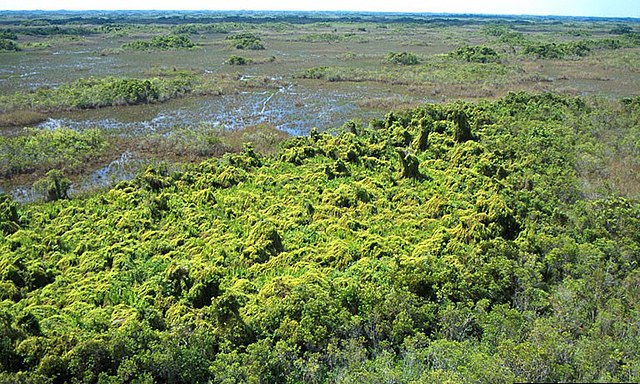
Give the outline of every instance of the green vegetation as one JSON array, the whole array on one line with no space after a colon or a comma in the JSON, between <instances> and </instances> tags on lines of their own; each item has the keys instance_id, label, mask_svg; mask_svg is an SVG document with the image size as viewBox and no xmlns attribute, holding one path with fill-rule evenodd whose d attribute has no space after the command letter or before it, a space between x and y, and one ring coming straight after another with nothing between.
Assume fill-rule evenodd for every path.
<instances>
[{"instance_id":1,"label":"green vegetation","mask_svg":"<svg viewBox=\"0 0 640 384\"><path fill-rule=\"evenodd\" d=\"M513 45L521 45L525 44L528 40L523 33L516 31L509 27L505 25L500 25L491 24L484 26L483 31L489 36L497 38L499 42L508 44Z\"/></svg>"},{"instance_id":2,"label":"green vegetation","mask_svg":"<svg viewBox=\"0 0 640 384\"><path fill-rule=\"evenodd\" d=\"M5 38L0 38L0 51L19 51L21 50L19 46L13 41L9 39Z\"/></svg>"},{"instance_id":3,"label":"green vegetation","mask_svg":"<svg viewBox=\"0 0 640 384\"><path fill-rule=\"evenodd\" d=\"M59 35L82 36L91 35L97 33L97 30L94 28L90 28L74 26L65 27L55 26L38 26L40 27L17 28L12 31L15 33L30 36L52 36Z\"/></svg>"},{"instance_id":4,"label":"green vegetation","mask_svg":"<svg viewBox=\"0 0 640 384\"><path fill-rule=\"evenodd\" d=\"M61 128L53 130L44 130L26 129L21 135L13 137L0 136L0 176L5 177L10 177L17 174L32 173L38 171L44 171L54 168L60 168L72 170L99 156L107 147L107 141L102 131L95 129L79 132L69 129Z\"/></svg>"},{"instance_id":5,"label":"green vegetation","mask_svg":"<svg viewBox=\"0 0 640 384\"><path fill-rule=\"evenodd\" d=\"M614 40L609 40L604 42L583 41L563 44L550 43L544 44L529 44L524 47L523 53L537 56L538 58L551 59L560 59L569 56L576 56L580 57L587 56L591 51L593 47L606 47L612 49L620 48L620 44Z\"/></svg>"},{"instance_id":6,"label":"green vegetation","mask_svg":"<svg viewBox=\"0 0 640 384\"><path fill-rule=\"evenodd\" d=\"M457 49L449 54L449 56L458 59L464 60L468 62L482 63L499 62L499 56L497 52L493 49L489 47L481 46L462 46Z\"/></svg>"},{"instance_id":7,"label":"green vegetation","mask_svg":"<svg viewBox=\"0 0 640 384\"><path fill-rule=\"evenodd\" d=\"M636 83L640 64L638 22L566 18L493 16L248 12L8 12L0 15L0 37L19 44L20 52L5 53L0 63L0 193L0 227L0 383L394 383L635 382L640 380L638 317L640 310L640 100ZM26 128L50 118L75 129ZM269 47L238 57L233 50ZM196 42L201 48L166 54Z\"/></svg>"},{"instance_id":8,"label":"green vegetation","mask_svg":"<svg viewBox=\"0 0 640 384\"><path fill-rule=\"evenodd\" d=\"M17 35L14 31L7 29L3 30L0 30L0 39L16 40L18 39Z\"/></svg>"},{"instance_id":9,"label":"green vegetation","mask_svg":"<svg viewBox=\"0 0 640 384\"><path fill-rule=\"evenodd\" d=\"M613 50L620 49L623 45L620 40L614 39L601 39L599 40L584 40L567 43L535 43L529 42L523 45L523 53L526 55L534 55L539 58L548 59L561 59L568 56L583 57L589 55L595 50Z\"/></svg>"},{"instance_id":10,"label":"green vegetation","mask_svg":"<svg viewBox=\"0 0 640 384\"><path fill-rule=\"evenodd\" d=\"M322 42L326 43L337 42L344 40L344 36L336 33L330 32L321 33L311 34L304 35L297 38L296 41L311 42Z\"/></svg>"},{"instance_id":11,"label":"green vegetation","mask_svg":"<svg viewBox=\"0 0 640 384\"><path fill-rule=\"evenodd\" d=\"M46 177L34 183L34 189L43 193L47 202L68 198L68 193L71 186L71 181L65 177L63 172L57 169L53 169L46 173Z\"/></svg>"},{"instance_id":12,"label":"green vegetation","mask_svg":"<svg viewBox=\"0 0 640 384\"><path fill-rule=\"evenodd\" d=\"M386 55L385 59L389 62L394 64L407 65L417 65L420 61L416 54L405 52L401 52L399 53L395 52L391 52Z\"/></svg>"},{"instance_id":13,"label":"green vegetation","mask_svg":"<svg viewBox=\"0 0 640 384\"><path fill-rule=\"evenodd\" d=\"M634 33L633 29L631 26L624 24L619 24L610 30L611 35L612 34L619 35L630 35Z\"/></svg>"},{"instance_id":14,"label":"green vegetation","mask_svg":"<svg viewBox=\"0 0 640 384\"><path fill-rule=\"evenodd\" d=\"M36 110L83 109L109 106L126 105L159 102L185 94L191 91L193 84L193 76L188 73L179 73L171 78L131 79L110 77L101 79L90 78L86 79L81 79L70 84L65 84L57 88L41 88L32 93L24 93L7 96L0 96L0 109L7 110L21 109L26 107Z\"/></svg>"},{"instance_id":15,"label":"green vegetation","mask_svg":"<svg viewBox=\"0 0 640 384\"><path fill-rule=\"evenodd\" d=\"M253 60L239 56L235 55L232 55L227 61L228 64L233 65L247 65L253 63Z\"/></svg>"},{"instance_id":16,"label":"green vegetation","mask_svg":"<svg viewBox=\"0 0 640 384\"><path fill-rule=\"evenodd\" d=\"M151 41L135 41L123 44L122 48L132 50L148 50L153 49L162 50L185 49L190 49L195 47L196 45L193 41L186 36L182 35L165 35L153 37Z\"/></svg>"},{"instance_id":17,"label":"green vegetation","mask_svg":"<svg viewBox=\"0 0 640 384\"><path fill-rule=\"evenodd\" d=\"M453 65L447 60L437 59L417 65L405 66L395 68L390 67L372 70L348 66L325 66L309 68L300 74L300 78L325 80L331 82L369 82L396 85L400 84L415 86L423 85L427 86L436 83L446 86L453 85L466 87L475 84L487 85L491 84L497 88L515 82L521 81L521 75L512 67L503 65L499 63L470 63L466 62Z\"/></svg>"},{"instance_id":18,"label":"green vegetation","mask_svg":"<svg viewBox=\"0 0 640 384\"><path fill-rule=\"evenodd\" d=\"M9 195L5 194L0 194L0 232L4 235L9 235L17 231L20 227L20 218L18 214L19 205L15 202L12 199Z\"/></svg>"},{"instance_id":19,"label":"green vegetation","mask_svg":"<svg viewBox=\"0 0 640 384\"><path fill-rule=\"evenodd\" d=\"M230 41L231 47L242 50L263 50L266 48L262 42L260 37L252 33L248 32L243 32L241 33L234 34L226 37L226 40Z\"/></svg>"},{"instance_id":20,"label":"green vegetation","mask_svg":"<svg viewBox=\"0 0 640 384\"><path fill-rule=\"evenodd\" d=\"M192 24L184 24L182 25L178 25L172 28L173 33L177 35L183 34L190 35L195 35L199 34L200 29L199 29L198 25Z\"/></svg>"},{"instance_id":21,"label":"green vegetation","mask_svg":"<svg viewBox=\"0 0 640 384\"><path fill-rule=\"evenodd\" d=\"M639 299L640 203L609 189L592 198L584 188L588 155L604 152L602 135L614 129L625 138L614 143L639 160L640 110L633 98L622 104L545 94L514 93L494 102L429 105L388 114L368 127L352 122L335 135L316 132L284 142L275 158L258 155L252 147L173 172L162 166L150 167L133 180L89 198L18 206L5 196L0 196L0 262L1 380L11 382L253 382L579 382L637 381L640 376L637 318ZM47 178L62 180L57 172Z\"/></svg>"}]
</instances>

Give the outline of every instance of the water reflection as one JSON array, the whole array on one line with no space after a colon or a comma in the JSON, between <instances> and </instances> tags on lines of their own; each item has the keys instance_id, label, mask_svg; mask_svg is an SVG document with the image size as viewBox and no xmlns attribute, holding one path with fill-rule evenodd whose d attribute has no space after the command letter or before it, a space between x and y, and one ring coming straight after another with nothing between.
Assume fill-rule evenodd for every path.
<instances>
[{"instance_id":1,"label":"water reflection","mask_svg":"<svg viewBox=\"0 0 640 384\"><path fill-rule=\"evenodd\" d=\"M38 127L45 129L51 129L63 126L80 130L99 127L128 135L141 135L168 132L175 128L210 126L218 126L234 130L258 124L270 124L293 135L306 135L314 126L323 129L340 126L349 119L360 118L365 121L378 115L374 112L361 110L356 103L359 96L355 94L314 91L289 85L276 90L249 92L205 98L190 97L169 101L168 103L119 108L116 117L112 108L69 113L49 119Z\"/></svg>"},{"instance_id":2,"label":"water reflection","mask_svg":"<svg viewBox=\"0 0 640 384\"><path fill-rule=\"evenodd\" d=\"M78 130L97 128L105 129L125 137L145 136L151 134L168 134L178 129L200 129L204 127L218 127L229 130L236 130L259 124L269 124L292 135L307 135L312 128L328 129L340 126L350 119L358 118L364 121L381 116L379 112L358 108L357 101L363 94L356 89L353 93L310 89L298 86L288 85L276 90L245 92L208 98L200 97L187 97L160 104L141 105L122 108L107 108L64 113L50 118L37 127L51 130L62 127L66 127ZM146 163L145 159L137 158L131 152L124 152L121 157L104 167L97 170L72 186L71 196L101 188L107 188L122 180L132 179L135 175ZM42 197L29 186L13 186L7 190L18 202L30 202Z\"/></svg>"}]
</instances>

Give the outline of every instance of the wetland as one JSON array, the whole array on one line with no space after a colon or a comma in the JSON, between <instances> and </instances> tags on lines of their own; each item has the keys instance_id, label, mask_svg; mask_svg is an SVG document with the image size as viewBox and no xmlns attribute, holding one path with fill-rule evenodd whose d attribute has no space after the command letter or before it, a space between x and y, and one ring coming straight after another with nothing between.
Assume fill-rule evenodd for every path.
<instances>
[{"instance_id":1,"label":"wetland","mask_svg":"<svg viewBox=\"0 0 640 384\"><path fill-rule=\"evenodd\" d=\"M0 22L0 383L142 383L410 383L639 382L640 378L640 21L633 19L415 14L262 12L145 12L1 12Z\"/></svg>"},{"instance_id":2,"label":"wetland","mask_svg":"<svg viewBox=\"0 0 640 384\"><path fill-rule=\"evenodd\" d=\"M452 15L253 12L190 12L177 16L172 12L50 13L7 13L0 18L5 37L12 37L18 50L0 51L0 123L5 141L32 134L37 130L71 129L78 131L97 129L103 132L108 148L102 156L94 156L83 168L63 169L76 183L87 184L92 173L125 156L142 160L138 165L157 161L186 162L204 158L199 155L241 150L237 138L245 127L265 131L252 137L266 142L257 144L275 150L279 139L289 135L307 135L311 129L335 130L352 119L366 123L391 111L413 107L429 102L444 103L454 100L496 99L514 91L555 92L568 95L611 98L633 96L639 88L640 55L639 38L624 20L547 17L526 18ZM211 141L216 148L159 152L150 150L149 142L170 144L173 131L191 131L192 136L215 136ZM51 168L44 163L19 172L3 172L0 187L18 197ZM2 168L12 168L4 155ZM145 81L153 87L143 91ZM480 52L491 52L490 60Z\"/></svg>"}]
</instances>

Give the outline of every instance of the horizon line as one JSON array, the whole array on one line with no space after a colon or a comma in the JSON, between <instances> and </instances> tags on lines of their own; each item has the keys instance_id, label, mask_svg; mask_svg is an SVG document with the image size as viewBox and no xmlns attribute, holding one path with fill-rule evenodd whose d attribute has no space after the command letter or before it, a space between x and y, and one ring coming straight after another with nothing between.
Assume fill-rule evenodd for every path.
<instances>
[{"instance_id":1,"label":"horizon line","mask_svg":"<svg viewBox=\"0 0 640 384\"><path fill-rule=\"evenodd\" d=\"M386 11L374 10L370 11L366 10L292 10L274 9L270 10L264 9L239 9L227 10L205 9L66 9L63 8L59 9L0 9L0 13L5 12L74 12L78 13L85 12L217 12L221 13L242 12L271 13L275 12L298 13L342 13L365 14L385 14L408 15L443 15L466 16L492 16L515 17L553 17L576 18L615 19L631 19L640 21L640 17L632 16L604 16L582 15L541 14L491 13L436 12L422 11Z\"/></svg>"}]
</instances>

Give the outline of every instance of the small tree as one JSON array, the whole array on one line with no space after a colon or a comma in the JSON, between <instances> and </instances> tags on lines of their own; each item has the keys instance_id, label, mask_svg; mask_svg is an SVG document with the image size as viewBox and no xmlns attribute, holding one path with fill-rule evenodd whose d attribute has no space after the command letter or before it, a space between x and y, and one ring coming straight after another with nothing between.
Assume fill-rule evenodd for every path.
<instances>
[{"instance_id":1,"label":"small tree","mask_svg":"<svg viewBox=\"0 0 640 384\"><path fill-rule=\"evenodd\" d=\"M391 52L386 55L386 61L387 61L393 64L406 65L417 65L420 61L417 55L407 52L402 52L398 53L394 52Z\"/></svg>"},{"instance_id":2,"label":"small tree","mask_svg":"<svg viewBox=\"0 0 640 384\"><path fill-rule=\"evenodd\" d=\"M54 169L47 172L46 177L37 181L34 185L34 190L44 193L45 197L45 201L55 201L61 199L68 199L68 192L71 186L71 181L65 177L63 171L56 169Z\"/></svg>"},{"instance_id":3,"label":"small tree","mask_svg":"<svg viewBox=\"0 0 640 384\"><path fill-rule=\"evenodd\" d=\"M467 114L462 110L455 110L453 116L455 123L455 138L456 142L461 143L471 140L474 138L472 134L470 124L469 125Z\"/></svg>"},{"instance_id":4,"label":"small tree","mask_svg":"<svg viewBox=\"0 0 640 384\"><path fill-rule=\"evenodd\" d=\"M20 228L19 222L18 205L8 194L0 194L0 233L9 234L13 233Z\"/></svg>"},{"instance_id":5,"label":"small tree","mask_svg":"<svg viewBox=\"0 0 640 384\"><path fill-rule=\"evenodd\" d=\"M0 51L19 51L21 50L19 46L13 41L8 39L2 38L0 38Z\"/></svg>"},{"instance_id":6,"label":"small tree","mask_svg":"<svg viewBox=\"0 0 640 384\"><path fill-rule=\"evenodd\" d=\"M403 178L422 179L423 177L419 170L419 159L414 155L405 151L398 149L397 151L400 157L401 165L401 177Z\"/></svg>"},{"instance_id":7,"label":"small tree","mask_svg":"<svg viewBox=\"0 0 640 384\"><path fill-rule=\"evenodd\" d=\"M244 65L251 64L253 61L250 59L235 55L232 55L227 61L228 64L233 65Z\"/></svg>"}]
</instances>

